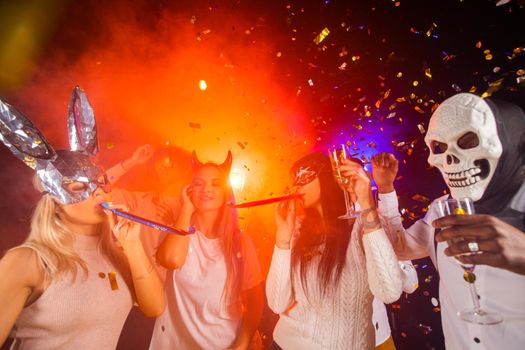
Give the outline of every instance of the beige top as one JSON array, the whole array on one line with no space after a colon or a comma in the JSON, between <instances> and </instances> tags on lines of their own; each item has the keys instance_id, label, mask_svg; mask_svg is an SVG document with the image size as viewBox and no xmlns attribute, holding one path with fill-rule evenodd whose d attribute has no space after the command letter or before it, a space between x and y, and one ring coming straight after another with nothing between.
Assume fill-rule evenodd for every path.
<instances>
[{"instance_id":1,"label":"beige top","mask_svg":"<svg viewBox=\"0 0 525 350\"><path fill-rule=\"evenodd\" d=\"M120 274L116 273L117 290L110 282L110 272L117 272L113 264L100 253L99 246L99 237L77 235L75 249L88 266L89 272L87 276L80 267L75 281L71 275L67 275L57 281L53 281L41 296L32 304L24 308L17 320L12 332L13 342L10 350L27 349L36 349L40 350L53 349L73 349L77 350L88 349L115 349L124 323L133 303L131 294L126 284Z\"/></svg>"}]
</instances>

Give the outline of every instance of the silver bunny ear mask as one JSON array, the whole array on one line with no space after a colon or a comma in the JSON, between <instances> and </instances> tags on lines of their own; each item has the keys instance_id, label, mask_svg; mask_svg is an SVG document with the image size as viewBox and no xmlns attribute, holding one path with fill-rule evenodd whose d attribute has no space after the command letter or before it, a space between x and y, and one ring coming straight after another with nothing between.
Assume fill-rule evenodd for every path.
<instances>
[{"instance_id":1,"label":"silver bunny ear mask","mask_svg":"<svg viewBox=\"0 0 525 350\"><path fill-rule=\"evenodd\" d=\"M86 199L100 186L106 192L108 183L103 170L97 163L94 157L98 152L98 144L96 124L93 110L83 90L78 86L73 89L68 112L68 127L70 150L63 150L55 151L29 119L13 107L0 99L0 139L16 157L35 170L42 183L44 190L54 196L65 204L77 203ZM85 186L67 186L75 182L81 183Z\"/></svg>"}]
</instances>

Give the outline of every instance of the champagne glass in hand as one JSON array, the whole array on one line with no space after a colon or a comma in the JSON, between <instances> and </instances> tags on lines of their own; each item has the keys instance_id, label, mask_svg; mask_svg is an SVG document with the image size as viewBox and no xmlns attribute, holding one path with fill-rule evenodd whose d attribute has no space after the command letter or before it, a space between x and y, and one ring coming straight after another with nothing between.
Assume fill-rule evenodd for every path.
<instances>
[{"instance_id":1,"label":"champagne glass in hand","mask_svg":"<svg viewBox=\"0 0 525 350\"><path fill-rule=\"evenodd\" d=\"M349 155L348 147L344 144L339 144L339 145L330 147L328 152L332 167L332 170L336 181L343 191L345 200L346 212L345 214L338 217L340 219L350 219L355 218L359 216L359 212L356 212L354 203L350 201L350 197L346 189L349 179L343 176L342 175L338 167L341 165L341 159L348 159Z\"/></svg>"},{"instance_id":2,"label":"champagne glass in hand","mask_svg":"<svg viewBox=\"0 0 525 350\"><path fill-rule=\"evenodd\" d=\"M458 312L458 316L462 319L467 322L485 325L499 324L503 319L499 314L492 312L488 312L482 309L479 301L475 283L476 279L476 275L474 273L475 265L471 264L463 263L459 260L455 258L453 259L464 269L464 279L468 284L470 293L474 307L464 310ZM441 200L436 203L441 216L456 215L470 215L474 214L474 206L472 200L469 198L462 198L458 199L451 199ZM478 252L477 242L473 241L468 243L472 253L468 254L477 254Z\"/></svg>"}]
</instances>

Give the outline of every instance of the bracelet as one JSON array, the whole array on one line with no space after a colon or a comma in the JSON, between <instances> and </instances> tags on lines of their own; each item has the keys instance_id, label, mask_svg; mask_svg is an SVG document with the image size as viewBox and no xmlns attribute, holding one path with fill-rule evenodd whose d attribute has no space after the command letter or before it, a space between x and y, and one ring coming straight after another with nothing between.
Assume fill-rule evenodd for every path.
<instances>
[{"instance_id":1,"label":"bracelet","mask_svg":"<svg viewBox=\"0 0 525 350\"><path fill-rule=\"evenodd\" d=\"M373 208L369 208L362 211L361 216L363 227L365 229L372 229L376 228L381 227L381 223L377 212L375 207L371 207ZM369 217L369 214L371 214L371 217Z\"/></svg>"},{"instance_id":2,"label":"bracelet","mask_svg":"<svg viewBox=\"0 0 525 350\"><path fill-rule=\"evenodd\" d=\"M139 276L135 277L133 277L133 280L138 280L147 278L153 271L153 266L150 262L149 268L148 266L147 272Z\"/></svg>"}]
</instances>

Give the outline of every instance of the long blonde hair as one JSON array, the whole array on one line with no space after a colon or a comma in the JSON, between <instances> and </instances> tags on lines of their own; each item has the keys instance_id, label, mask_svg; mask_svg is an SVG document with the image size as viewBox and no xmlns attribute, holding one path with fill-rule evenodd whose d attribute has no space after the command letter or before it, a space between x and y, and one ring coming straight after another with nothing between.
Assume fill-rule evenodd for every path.
<instances>
[{"instance_id":1,"label":"long blonde hair","mask_svg":"<svg viewBox=\"0 0 525 350\"><path fill-rule=\"evenodd\" d=\"M214 224L213 230L219 237L226 264L227 276L225 287L222 294L223 306L229 301L234 301L239 297L242 284L242 278L244 271L244 262L242 254L241 237L241 233L238 223L237 210L226 203L235 203L233 191L229 183L229 174L224 171L219 165L210 162L203 165L203 167L210 166L219 170L223 183L223 189L225 192L224 200Z\"/></svg>"},{"instance_id":2,"label":"long blonde hair","mask_svg":"<svg viewBox=\"0 0 525 350\"><path fill-rule=\"evenodd\" d=\"M49 194L44 194L38 202L32 216L29 237L18 247L26 247L35 251L43 265L44 281L45 287L53 281L62 277L67 274L71 274L74 280L77 276L80 268L86 276L89 272L87 263L78 255L74 248L75 238L75 233L71 232L61 221L57 212L62 204L61 204ZM101 238L99 248L104 255L110 260L121 274L129 287L132 288L131 279L131 275L124 255L111 238L109 227L108 223L101 223L99 226ZM35 183L36 188L40 187L38 183Z\"/></svg>"}]
</instances>

